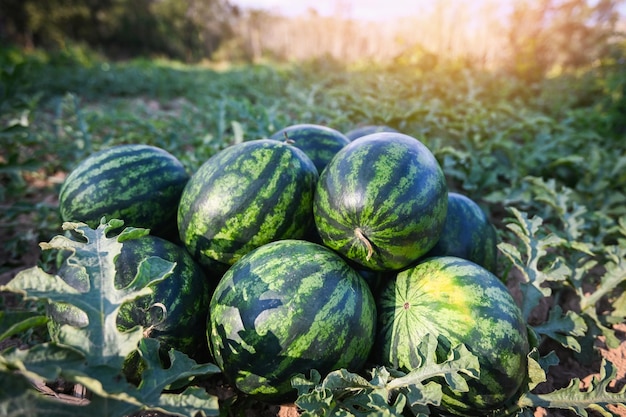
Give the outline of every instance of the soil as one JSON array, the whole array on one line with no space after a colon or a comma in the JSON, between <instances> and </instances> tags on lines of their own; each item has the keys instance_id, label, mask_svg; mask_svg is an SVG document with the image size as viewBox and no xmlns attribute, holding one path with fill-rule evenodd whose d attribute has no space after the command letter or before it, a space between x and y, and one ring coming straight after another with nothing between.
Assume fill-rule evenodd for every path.
<instances>
[{"instance_id":1,"label":"soil","mask_svg":"<svg viewBox=\"0 0 626 417\"><path fill-rule=\"evenodd\" d=\"M617 369L617 375L610 389L619 390L626 386L626 322L614 326L620 343L617 348L608 348L602 338L598 339L595 346L600 355L598 359L587 365L578 360L573 353L556 344L547 343L541 346L542 355L554 349L560 360L560 364L549 369L546 382L539 385L534 392L541 393L549 392L568 385L573 378L581 379L580 389L587 387L594 377L599 375L600 357L611 361ZM10 259L5 248L7 242L15 236L32 231L32 219L27 216L20 216L11 228L0 223L0 228L3 232L0 236L0 266L6 271L0 274L0 285L6 284L21 270L36 265L40 255L38 242L33 240L32 247L22 251L23 255L16 259ZM300 414L294 405L272 406L256 403L245 410L244 417L295 417ZM79 387L39 383L38 387L44 394L53 395L65 401L74 403L84 401L84 394ZM207 391L217 396L224 403L231 403L236 394L232 388L218 377L211 380L206 387ZM567 417L576 416L574 412L538 408L535 412L535 416ZM540 316L547 313L550 306L548 301L533 313ZM145 412L132 417L163 417L160 413ZM611 409L615 416L626 417L626 408ZM14 340L6 340L0 343L0 350L18 342ZM49 192L42 198L54 205L54 198ZM0 294L6 304L11 302L11 295ZM510 286L514 295L515 282L511 282Z\"/></svg>"}]
</instances>

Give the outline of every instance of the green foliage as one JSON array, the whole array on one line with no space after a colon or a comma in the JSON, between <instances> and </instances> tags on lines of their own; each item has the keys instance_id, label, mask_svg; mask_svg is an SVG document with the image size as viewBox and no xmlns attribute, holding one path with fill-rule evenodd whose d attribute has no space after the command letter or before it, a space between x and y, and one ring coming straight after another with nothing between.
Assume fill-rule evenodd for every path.
<instances>
[{"instance_id":1,"label":"green foliage","mask_svg":"<svg viewBox=\"0 0 626 417\"><path fill-rule=\"evenodd\" d=\"M105 224L104 220L95 231L80 223L65 223L64 230L75 233L76 240L59 234L48 243L41 243L42 249L69 252L68 263L82 271L89 280L87 291L80 292L66 283L62 277L46 273L39 266L22 271L7 286L0 286L0 291L10 291L23 294L26 298L50 302L64 302L79 308L88 316L89 326L78 328L65 324L59 329L58 342L40 343L26 350L8 349L0 357L0 373L7 375L14 373L32 380L54 381L59 378L85 386L93 395L88 404L74 409L42 397L33 396L31 390L23 390L23 382L7 389L0 398L0 407L12 412L36 415L82 415L86 413L98 416L122 416L141 409L153 409L181 416L194 416L198 411L203 415L217 415L217 399L196 387L189 387L180 394L163 394L164 390L178 381L184 381L200 375L207 375L218 372L217 367L211 364L199 365L182 353L170 349L166 360L159 356L159 344L155 339L143 339L143 329L139 326L126 331L119 331L116 321L121 304L152 292L150 286L171 274L174 265L160 258L148 257L141 262L134 280L122 289L114 286L116 256L120 253L124 241L145 235L146 229L125 228L119 235L112 237L107 236L122 226L122 221L112 220ZM125 381L123 371L127 357L137 351L144 365L140 383L136 386ZM22 320L20 326L30 325ZM7 332L13 332L16 328L10 327Z\"/></svg>"},{"instance_id":2,"label":"green foliage","mask_svg":"<svg viewBox=\"0 0 626 417\"><path fill-rule=\"evenodd\" d=\"M580 386L581 381L577 378L573 379L567 387L547 394L538 394L526 393L520 399L518 404L522 407L539 407L564 409L574 411L577 415L585 417L589 415L588 410L592 410L599 413L605 417L610 417L615 414L607 406L620 404L622 409L626 407L625 395L626 393L626 387L617 392L610 388L610 384L615 380L617 372L614 366L609 361L603 361L601 365L599 377L594 377L590 384L586 389L581 391Z\"/></svg>"},{"instance_id":3,"label":"green foliage","mask_svg":"<svg viewBox=\"0 0 626 417\"><path fill-rule=\"evenodd\" d=\"M607 54L608 41L614 34L614 28L618 13L619 1L606 0L595 2L590 2L583 0L543 0L534 2L519 2L515 4L511 17L511 22L507 36L513 47L509 63L509 70L531 81L541 80L550 70L566 68L578 68L590 65L594 60Z\"/></svg>"},{"instance_id":4,"label":"green foliage","mask_svg":"<svg viewBox=\"0 0 626 417\"><path fill-rule=\"evenodd\" d=\"M43 315L33 311L0 311L0 341L6 340L13 336L25 333L27 331L35 327L42 326L47 323L48 319Z\"/></svg>"},{"instance_id":5,"label":"green foliage","mask_svg":"<svg viewBox=\"0 0 626 417\"><path fill-rule=\"evenodd\" d=\"M626 315L621 305L607 311L600 311L600 300L614 300L626 280L626 251L624 247L624 226L626 219L623 215L612 228L604 231L599 239L593 232L602 231L595 225L600 213L591 216L583 205L569 202L571 190L566 189L555 191L554 182L546 183L539 179L532 180L538 190L533 199L544 203L544 215L553 222L546 225L543 218L537 215L529 218L527 214L512 207L508 210L515 216L507 225L521 244L522 251L516 242L500 242L499 248L521 274L522 311L529 322L533 311L545 297L552 297L557 300L565 298L568 291L574 291L580 311L571 310L564 313L558 304L553 307L548 316L533 323L536 332L556 340L564 346L580 353L583 349L588 354L592 351L593 341L596 336L602 335L606 338L608 346L615 348L619 342L609 324L622 321ZM615 244L603 244L609 234L613 240L613 228L621 235ZM581 346L581 342L586 345L585 350Z\"/></svg>"},{"instance_id":6,"label":"green foliage","mask_svg":"<svg viewBox=\"0 0 626 417\"><path fill-rule=\"evenodd\" d=\"M368 416L372 415L391 416L401 416L408 405L414 416L430 416L429 405L439 405L442 398L442 385L448 385L452 390L463 392L469 390L465 377L477 378L479 374L478 359L468 351L464 345L455 346L451 348L446 359L442 362L438 362L436 357L437 337L427 336L418 349L420 362L416 368L407 374L382 367L371 369L371 380L343 369L329 373L322 381L320 375L313 369L309 380L303 374L293 378L292 385L298 389L299 395L296 405L305 412L301 415L308 417L319 416Z\"/></svg>"},{"instance_id":7,"label":"green foliage","mask_svg":"<svg viewBox=\"0 0 626 417\"><path fill-rule=\"evenodd\" d=\"M0 6L0 13L6 19L6 27L1 28L0 34L21 45L63 49L75 42L82 42L92 47L99 47L113 55L140 54L161 54L180 59L199 59L210 56L230 34L233 9L227 1L215 0L198 2L193 0L152 2L145 0L43 0L6 0ZM120 44L124 45L124 50L118 49Z\"/></svg>"},{"instance_id":8,"label":"green foliage","mask_svg":"<svg viewBox=\"0 0 626 417\"><path fill-rule=\"evenodd\" d=\"M337 62L319 62L301 66L245 66L219 70L173 62L138 60L114 63L78 46L57 54L0 49L0 256L0 274L15 269L38 241L47 241L60 232L55 196L64 174L89 153L120 143L142 143L160 146L179 158L192 173L208 158L228 145L267 136L292 123L317 123L345 131L361 124L385 124L421 139L441 162L451 190L463 192L479 203L499 230L501 254L498 275L514 288L519 284L523 312L543 350L552 339L573 353L576 359L590 363L597 353L593 344L601 335L610 347L619 342L612 326L626 319L626 143L624 139L623 44L591 70L538 81L531 85L513 76L440 66L434 71L417 71L409 66L348 69ZM175 363L171 371L155 356L153 342L111 332L114 305L145 290L138 280L137 291L112 292L108 310L90 312L98 329L66 329L64 340L77 346L46 342L39 334L44 321L40 305L18 312L1 297L0 340L18 338L32 349L3 351L0 366L0 415L15 411L67 416L76 411L39 396L25 378L5 375L59 377L89 386L94 395L93 413L100 416L106 406L121 410L152 408L188 416L201 403L207 413L219 413L215 399L193 385L185 392L184 410L173 405L174 398L161 394L181 374L188 378L218 371L210 365L196 365L172 351L165 361ZM438 398L434 388L447 382L443 379L407 379L391 370L374 369L370 378L339 371L331 375L299 379L303 397L299 401L313 416L342 408L357 413L364 404L392 415L414 401L421 413ZM561 391L539 395L536 389L555 364L555 354L537 357L530 362L528 387L506 411L529 417L534 407L569 409L581 416L593 410L607 413L607 404L623 403L624 392L613 395L607 384L615 380L614 367L604 362L597 383L579 394L577 380ZM109 336L126 352L141 352L148 366L142 385L112 384L113 375L120 376L120 354L113 354L112 369L94 364L108 362L102 350L94 351L89 343ZM23 273L61 292L40 294L82 304L79 297L39 269ZM157 260L144 284L169 269ZM49 272L51 251L45 250L38 263ZM411 384L426 386L409 399ZM103 299L93 287L86 299ZM85 241L79 241L80 250L96 250ZM113 341L97 344L111 351ZM119 245L97 237L113 249ZM54 244L69 244L56 237Z\"/></svg>"}]
</instances>

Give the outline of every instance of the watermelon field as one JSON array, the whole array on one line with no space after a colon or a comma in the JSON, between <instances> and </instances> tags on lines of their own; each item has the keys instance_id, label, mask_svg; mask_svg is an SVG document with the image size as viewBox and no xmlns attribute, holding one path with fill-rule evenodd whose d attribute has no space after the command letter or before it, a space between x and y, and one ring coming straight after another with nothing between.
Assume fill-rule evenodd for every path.
<instances>
[{"instance_id":1,"label":"watermelon field","mask_svg":"<svg viewBox=\"0 0 626 417\"><path fill-rule=\"evenodd\" d=\"M2 47L0 57L0 415L13 416L465 416L626 416L626 52L623 47L587 68L531 80L448 61L426 68L404 62L346 65L331 59L305 62L228 65L188 64L156 58L112 61L79 46L57 52L25 51ZM472 254L454 256L441 237L447 215L467 200L473 204L474 221L451 229ZM318 128L343 142L314 161L311 149L300 149L301 133L285 128L306 124L305 135ZM385 131L354 139L347 134L366 125ZM302 322L313 341L293 335L295 323ZM351 222L366 219L381 226L377 232ZM79 187L91 188L81 203ZM476 328L462 325L471 316Z\"/></svg>"}]
</instances>

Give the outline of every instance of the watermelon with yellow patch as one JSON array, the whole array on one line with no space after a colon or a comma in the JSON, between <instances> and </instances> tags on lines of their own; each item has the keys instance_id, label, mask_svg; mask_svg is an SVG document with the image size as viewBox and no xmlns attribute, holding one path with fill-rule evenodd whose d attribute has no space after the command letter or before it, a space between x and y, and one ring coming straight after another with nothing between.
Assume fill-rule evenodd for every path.
<instances>
[{"instance_id":1,"label":"watermelon with yellow patch","mask_svg":"<svg viewBox=\"0 0 626 417\"><path fill-rule=\"evenodd\" d=\"M376 355L382 365L408 371L419 365L418 347L428 333L441 339L437 354L443 359L452 345L464 344L478 358L480 369L480 379L467 378L469 392L457 392L444 385L444 397L441 406L445 413L466 416L489 415L493 411L502 407L518 393L527 374L527 355L530 349L527 328L521 312L508 290L497 277L484 268L468 260L450 256L428 258L415 266L400 272L386 283L379 299L379 311Z\"/></svg>"}]
</instances>

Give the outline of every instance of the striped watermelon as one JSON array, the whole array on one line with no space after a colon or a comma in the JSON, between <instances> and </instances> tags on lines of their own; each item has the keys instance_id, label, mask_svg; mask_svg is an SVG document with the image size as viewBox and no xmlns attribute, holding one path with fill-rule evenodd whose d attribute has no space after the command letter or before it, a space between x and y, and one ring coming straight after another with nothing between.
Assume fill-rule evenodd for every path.
<instances>
[{"instance_id":1,"label":"striped watermelon","mask_svg":"<svg viewBox=\"0 0 626 417\"><path fill-rule=\"evenodd\" d=\"M313 124L295 124L287 127L277 132L271 136L271 139L282 141L288 141L301 150L311 159L320 173L336 153L350 142L348 138L340 132L329 127Z\"/></svg>"},{"instance_id":2,"label":"striped watermelon","mask_svg":"<svg viewBox=\"0 0 626 417\"><path fill-rule=\"evenodd\" d=\"M520 310L507 289L497 277L482 267L470 261L455 257L433 257L397 274L395 278L388 281L382 291L379 300L379 316L376 354L383 365L408 371L418 365L416 350L426 334L442 336L452 345L463 344L479 358L480 379L468 379L469 391L465 393L455 392L445 388L442 406L446 413L461 415L485 415L502 406L517 393L527 374L527 356L529 349L527 330ZM440 355L444 355L451 348L442 343Z\"/></svg>"},{"instance_id":3,"label":"striped watermelon","mask_svg":"<svg viewBox=\"0 0 626 417\"><path fill-rule=\"evenodd\" d=\"M207 277L184 248L164 239L151 235L124 241L120 254L115 260L116 274L114 278L116 287L123 288L132 282L136 275L138 266L143 259L154 256L176 263L172 274L162 281L154 285L152 294L122 305L117 320L118 327L122 330L127 330L137 325L143 326L146 336L154 338L164 343L166 348L174 348L199 360L208 361L209 354L206 344L206 319L211 295L218 278ZM58 330L60 325L65 324L82 327L88 324L86 315L76 307L60 303L48 305L47 311L50 318L49 327L52 337ZM83 269L76 268L64 261L57 274L70 285L80 291L86 291L90 279L82 275Z\"/></svg>"},{"instance_id":4,"label":"striped watermelon","mask_svg":"<svg viewBox=\"0 0 626 417\"><path fill-rule=\"evenodd\" d=\"M446 221L440 239L426 256L455 256L470 260L495 273L497 264L497 234L494 227L478 204L468 197L458 193L450 192L448 196L448 207Z\"/></svg>"},{"instance_id":5,"label":"striped watermelon","mask_svg":"<svg viewBox=\"0 0 626 417\"><path fill-rule=\"evenodd\" d=\"M291 377L315 368L323 375L333 370L345 368L357 371L364 365L374 342L376 317L375 301L366 283L340 256L324 246L302 240L283 240L264 245L244 256L229 269L218 284L210 303L209 339L211 351L216 362L230 382L242 392L269 403L282 403L296 400L296 392L291 386Z\"/></svg>"},{"instance_id":6,"label":"striped watermelon","mask_svg":"<svg viewBox=\"0 0 626 417\"><path fill-rule=\"evenodd\" d=\"M272 241L290 238L302 238L312 230L312 201L318 174L311 160L299 149L289 144L268 139L262 139L237 144L220 151L204 163L192 177L183 191L178 210L178 225L180 238L195 259L204 266L210 269L223 272L248 251Z\"/></svg>"},{"instance_id":7,"label":"striped watermelon","mask_svg":"<svg viewBox=\"0 0 626 417\"><path fill-rule=\"evenodd\" d=\"M443 172L430 150L415 138L399 133L382 132L362 137L340 150L322 173L318 182L314 203L314 218L318 233L324 244L356 262L373 270L397 270L407 267L429 251L436 244L445 221L447 204L447 188Z\"/></svg>"},{"instance_id":8,"label":"striped watermelon","mask_svg":"<svg viewBox=\"0 0 626 417\"><path fill-rule=\"evenodd\" d=\"M162 148L140 144L128 144L108 148L91 155L80 162L76 168L69 174L61 188L59 196L59 206L61 218L65 221L77 221L85 223L95 229L103 216L108 220L114 218L123 220L126 226L130 226L151 229L154 234L168 237L176 235L176 208L181 194L190 176L180 161Z\"/></svg>"},{"instance_id":9,"label":"striped watermelon","mask_svg":"<svg viewBox=\"0 0 626 417\"><path fill-rule=\"evenodd\" d=\"M352 129L345 133L345 136L351 141L370 134L382 132L393 132L398 133L397 130L385 125L365 125Z\"/></svg>"},{"instance_id":10,"label":"striped watermelon","mask_svg":"<svg viewBox=\"0 0 626 417\"><path fill-rule=\"evenodd\" d=\"M206 319L208 315L210 298L220 276L207 276L201 268L184 248L164 239L148 235L143 238L126 241L116 263L116 283L121 287L128 285L136 275L138 263L146 256L157 256L176 264L172 275L155 285L153 294L147 297L140 298L131 303L124 305L120 310L117 323L122 329L129 329L138 324L144 326L146 335L157 339L171 347L201 361L209 360L208 350L206 350Z\"/></svg>"}]
</instances>

